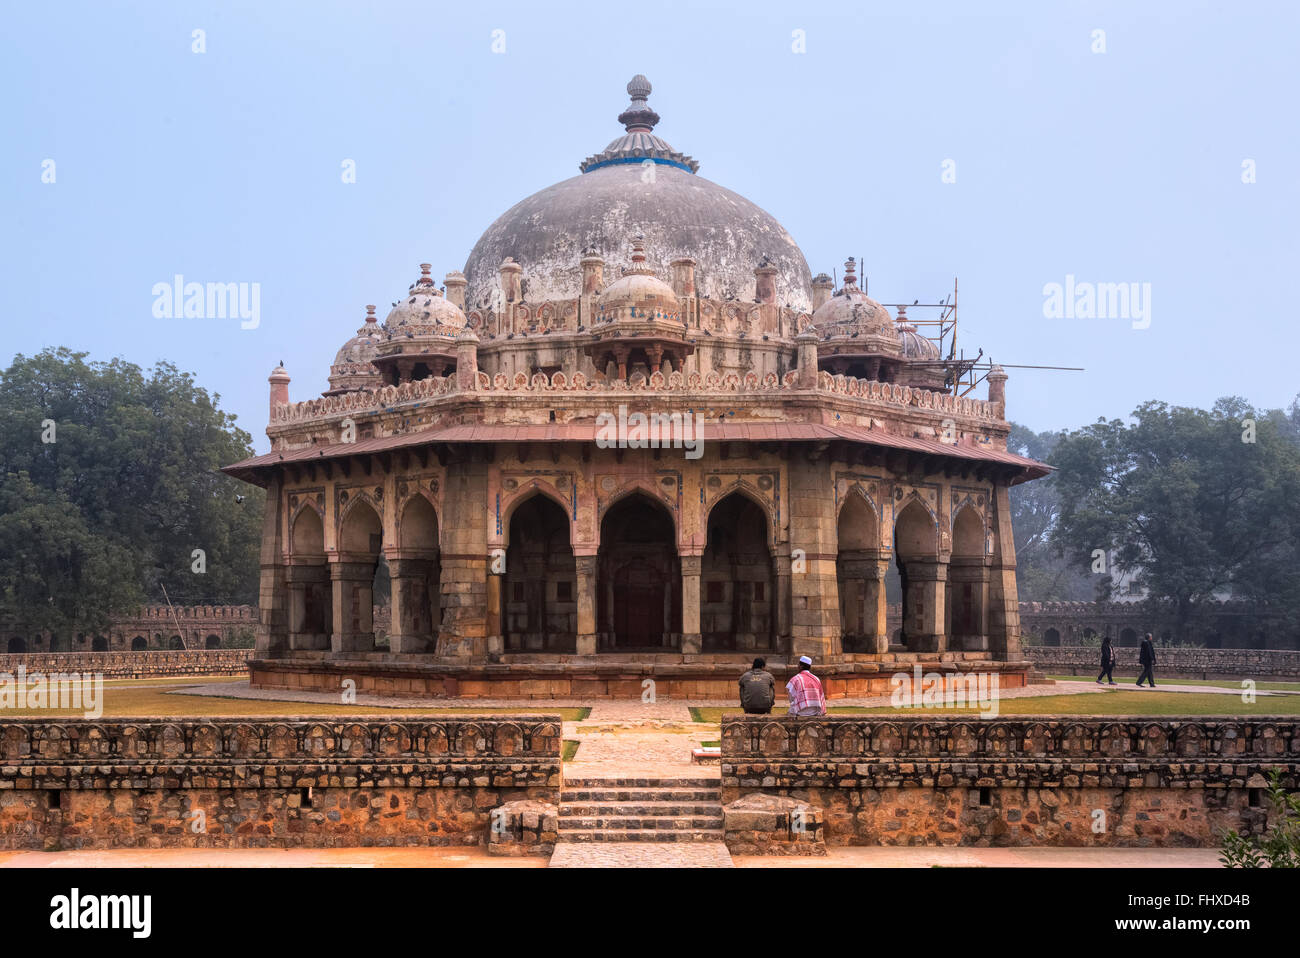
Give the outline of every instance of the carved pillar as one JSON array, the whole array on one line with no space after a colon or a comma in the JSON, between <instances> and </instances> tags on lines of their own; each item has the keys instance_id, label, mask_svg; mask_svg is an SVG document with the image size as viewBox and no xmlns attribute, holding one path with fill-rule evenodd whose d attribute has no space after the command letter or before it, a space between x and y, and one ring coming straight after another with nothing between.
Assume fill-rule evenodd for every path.
<instances>
[{"instance_id":1,"label":"carved pillar","mask_svg":"<svg viewBox=\"0 0 1300 958\"><path fill-rule=\"evenodd\" d=\"M947 560L906 559L906 591L904 599L904 635L908 650L915 652L944 652L947 647L945 631Z\"/></svg>"},{"instance_id":2,"label":"carved pillar","mask_svg":"<svg viewBox=\"0 0 1300 958\"><path fill-rule=\"evenodd\" d=\"M259 605L259 620L256 632L255 652L260 656L279 654L288 650L288 590L283 562L283 508L282 480L277 471L267 490L264 510L260 556Z\"/></svg>"},{"instance_id":3,"label":"carved pillar","mask_svg":"<svg viewBox=\"0 0 1300 958\"><path fill-rule=\"evenodd\" d=\"M876 565L875 552L866 550L840 550L837 560L837 575L841 606L843 611L841 625L841 641L844 651L862 652L874 650L866 648L866 637L873 635L876 617L869 594L876 575Z\"/></svg>"},{"instance_id":4,"label":"carved pillar","mask_svg":"<svg viewBox=\"0 0 1300 958\"><path fill-rule=\"evenodd\" d=\"M994 488L993 502L994 508L993 520L994 536L988 583L986 627L989 640L989 648L996 659L1020 661L1022 657L1014 537L1011 525L1008 486L999 485Z\"/></svg>"},{"instance_id":5,"label":"carved pillar","mask_svg":"<svg viewBox=\"0 0 1300 958\"><path fill-rule=\"evenodd\" d=\"M681 650L683 654L699 654L702 650L700 594L702 563L702 557L698 555L680 555L681 575L682 633Z\"/></svg>"},{"instance_id":6,"label":"carved pillar","mask_svg":"<svg viewBox=\"0 0 1300 958\"><path fill-rule=\"evenodd\" d=\"M330 564L330 575L332 582L332 621L331 648L334 653L372 652L376 648L373 627L373 581L375 570L375 560L351 561L341 555L338 560Z\"/></svg>"},{"instance_id":7,"label":"carved pillar","mask_svg":"<svg viewBox=\"0 0 1300 958\"><path fill-rule=\"evenodd\" d=\"M431 607L434 600L430 587L430 575L435 563L427 558L394 558L389 560L391 587L391 616L390 650L394 653L432 653L434 646L434 625Z\"/></svg>"},{"instance_id":8,"label":"carved pillar","mask_svg":"<svg viewBox=\"0 0 1300 958\"><path fill-rule=\"evenodd\" d=\"M791 557L787 554L778 554L773 557L774 573L773 638L773 651L789 652L791 620L790 614L791 604Z\"/></svg>"},{"instance_id":9,"label":"carved pillar","mask_svg":"<svg viewBox=\"0 0 1300 958\"><path fill-rule=\"evenodd\" d=\"M585 655L596 654L597 648L596 604L597 555L576 555L575 559L576 575L576 614L577 620L576 653Z\"/></svg>"},{"instance_id":10,"label":"carved pillar","mask_svg":"<svg viewBox=\"0 0 1300 958\"><path fill-rule=\"evenodd\" d=\"M505 651L502 606L502 592L504 585L504 575L489 572L487 583L486 638L487 650L489 654L497 654Z\"/></svg>"},{"instance_id":11,"label":"carved pillar","mask_svg":"<svg viewBox=\"0 0 1300 958\"><path fill-rule=\"evenodd\" d=\"M950 562L948 579L949 629L949 647L955 651L986 651L989 646L986 611L990 572L982 557L953 557Z\"/></svg>"},{"instance_id":12,"label":"carved pillar","mask_svg":"<svg viewBox=\"0 0 1300 958\"><path fill-rule=\"evenodd\" d=\"M840 614L836 567L838 543L837 520L833 498L826 494L830 465L822 455L811 452L790 459L790 510L791 548L802 550L802 563L798 568L792 563L791 586L791 656L810 655L816 663L840 654Z\"/></svg>"},{"instance_id":13,"label":"carved pillar","mask_svg":"<svg viewBox=\"0 0 1300 958\"><path fill-rule=\"evenodd\" d=\"M882 654L889 652L890 639L887 618L887 598L885 581L890 565L890 559L886 557L876 559L873 577L868 581L867 614L873 638L871 652Z\"/></svg>"},{"instance_id":14,"label":"carved pillar","mask_svg":"<svg viewBox=\"0 0 1300 958\"><path fill-rule=\"evenodd\" d=\"M329 567L321 560L314 562L300 562L289 565L284 571L287 591L288 647L292 650L328 650L331 646L332 597Z\"/></svg>"}]
</instances>

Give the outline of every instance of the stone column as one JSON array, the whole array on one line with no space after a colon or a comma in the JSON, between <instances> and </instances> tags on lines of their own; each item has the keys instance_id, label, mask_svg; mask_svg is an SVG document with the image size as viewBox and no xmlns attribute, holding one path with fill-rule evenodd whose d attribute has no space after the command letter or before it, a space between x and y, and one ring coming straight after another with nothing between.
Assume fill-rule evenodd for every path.
<instances>
[{"instance_id":1,"label":"stone column","mask_svg":"<svg viewBox=\"0 0 1300 958\"><path fill-rule=\"evenodd\" d=\"M502 593L505 576L489 572L487 584L486 644L488 653L492 654L504 652L504 633L502 607Z\"/></svg>"},{"instance_id":2,"label":"stone column","mask_svg":"<svg viewBox=\"0 0 1300 958\"><path fill-rule=\"evenodd\" d=\"M488 527L491 520L485 504L490 502L486 463L477 457L449 466L444 483L444 506L441 514L440 593L441 614L436 650L439 657L463 661L468 658L482 661L487 657L489 556L488 551Z\"/></svg>"},{"instance_id":3,"label":"stone column","mask_svg":"<svg viewBox=\"0 0 1300 958\"><path fill-rule=\"evenodd\" d=\"M375 560L355 561L341 556L329 566L332 583L332 611L333 631L331 637L331 648L334 653L354 653L373 652L375 648L373 625L373 581L375 570Z\"/></svg>"},{"instance_id":4,"label":"stone column","mask_svg":"<svg viewBox=\"0 0 1300 958\"><path fill-rule=\"evenodd\" d=\"M778 554L773 557L774 573L773 619L774 651L787 652L789 647L791 631L791 557L787 554Z\"/></svg>"},{"instance_id":5,"label":"stone column","mask_svg":"<svg viewBox=\"0 0 1300 958\"><path fill-rule=\"evenodd\" d=\"M323 560L312 563L291 564L284 570L288 594L288 647L292 650L329 650L331 642L331 612L332 604L329 566ZM311 610L318 610L318 616L309 614Z\"/></svg>"},{"instance_id":6,"label":"stone column","mask_svg":"<svg viewBox=\"0 0 1300 958\"><path fill-rule=\"evenodd\" d=\"M575 556L576 580L576 616L577 620L576 649L577 654L586 655L596 654L597 648L596 601L596 580L597 556L593 554Z\"/></svg>"},{"instance_id":7,"label":"stone column","mask_svg":"<svg viewBox=\"0 0 1300 958\"><path fill-rule=\"evenodd\" d=\"M876 619L875 611L871 604L871 586L876 574L875 553L864 550L843 550L837 556L837 575L838 585L841 590L840 603L846 614L842 617L842 645L846 636L851 634L858 639L874 634ZM869 651L860 645L854 647L853 651Z\"/></svg>"},{"instance_id":8,"label":"stone column","mask_svg":"<svg viewBox=\"0 0 1300 958\"><path fill-rule=\"evenodd\" d=\"M434 650L434 641L429 576L434 563L429 558L391 558L389 562L391 593L390 651L396 654L427 653Z\"/></svg>"},{"instance_id":9,"label":"stone column","mask_svg":"<svg viewBox=\"0 0 1300 958\"><path fill-rule=\"evenodd\" d=\"M907 559L906 591L904 609L904 635L910 652L944 652L947 648L945 629L946 605L945 587L947 579L947 560Z\"/></svg>"},{"instance_id":10,"label":"stone column","mask_svg":"<svg viewBox=\"0 0 1300 958\"><path fill-rule=\"evenodd\" d=\"M989 649L996 659L1020 661L1023 657L1021 646L1014 537L1011 525L1008 486L999 484L994 490L993 502L994 506L993 524L995 529L994 550L989 570L986 626L989 639Z\"/></svg>"},{"instance_id":11,"label":"stone column","mask_svg":"<svg viewBox=\"0 0 1300 958\"><path fill-rule=\"evenodd\" d=\"M986 602L989 579L989 570L983 558L973 557L953 557L949 566L948 600L953 612L950 618L950 647L955 651L983 651L988 649ZM958 613L959 607L964 603L967 586L971 591L972 613L973 622L963 623Z\"/></svg>"},{"instance_id":12,"label":"stone column","mask_svg":"<svg viewBox=\"0 0 1300 958\"><path fill-rule=\"evenodd\" d=\"M261 537L258 623L256 631L255 653L259 656L280 654L288 650L288 591L283 562L283 506L282 480L278 472L272 478L266 493Z\"/></svg>"},{"instance_id":13,"label":"stone column","mask_svg":"<svg viewBox=\"0 0 1300 958\"><path fill-rule=\"evenodd\" d=\"M840 654L840 614L836 567L838 538L834 499L826 494L827 462L822 458L814 459L802 451L791 456L789 464L791 549L802 549L802 571L792 563L791 584L791 656L810 655L816 663Z\"/></svg>"},{"instance_id":14,"label":"stone column","mask_svg":"<svg viewBox=\"0 0 1300 958\"><path fill-rule=\"evenodd\" d=\"M868 581L867 614L872 629L874 653L883 654L889 651L890 640L887 617L887 597L885 579L890 567L890 559L886 557L876 560L873 578Z\"/></svg>"},{"instance_id":15,"label":"stone column","mask_svg":"<svg viewBox=\"0 0 1300 958\"><path fill-rule=\"evenodd\" d=\"M680 555L681 575L682 633L681 651L684 654L701 654L702 648L700 595L702 563L702 555Z\"/></svg>"}]
</instances>

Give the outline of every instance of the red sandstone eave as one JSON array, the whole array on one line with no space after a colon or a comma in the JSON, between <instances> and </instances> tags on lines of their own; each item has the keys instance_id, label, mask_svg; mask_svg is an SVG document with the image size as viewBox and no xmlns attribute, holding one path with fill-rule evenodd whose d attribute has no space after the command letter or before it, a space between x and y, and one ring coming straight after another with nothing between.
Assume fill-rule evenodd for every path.
<instances>
[{"instance_id":1,"label":"red sandstone eave","mask_svg":"<svg viewBox=\"0 0 1300 958\"><path fill-rule=\"evenodd\" d=\"M317 445L256 456L222 468L229 475L260 486L266 486L273 467L383 452L438 443L596 442L598 426L594 423L513 425L493 424L464 424L348 443ZM1001 464L1018 470L1011 480L1012 485L1047 475L1053 468L1039 461L998 449L967 443L946 443L935 440L901 436L861 427L807 423L728 422L703 424L702 441L799 442L846 441L917 452L932 456Z\"/></svg>"}]
</instances>

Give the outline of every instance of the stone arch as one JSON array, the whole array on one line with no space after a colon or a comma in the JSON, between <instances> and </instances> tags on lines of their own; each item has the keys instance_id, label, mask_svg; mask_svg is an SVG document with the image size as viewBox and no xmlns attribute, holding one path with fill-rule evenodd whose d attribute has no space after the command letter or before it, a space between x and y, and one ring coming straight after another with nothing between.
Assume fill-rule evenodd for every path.
<instances>
[{"instance_id":1,"label":"stone arch","mask_svg":"<svg viewBox=\"0 0 1300 958\"><path fill-rule=\"evenodd\" d=\"M182 650L186 647L184 641L181 635L177 634L171 636L168 642L168 648L172 650Z\"/></svg>"},{"instance_id":2,"label":"stone arch","mask_svg":"<svg viewBox=\"0 0 1300 958\"><path fill-rule=\"evenodd\" d=\"M148 649L148 641L144 636L136 635L131 641L131 651L144 651Z\"/></svg>"},{"instance_id":3,"label":"stone arch","mask_svg":"<svg viewBox=\"0 0 1300 958\"><path fill-rule=\"evenodd\" d=\"M776 581L769 514L751 491L741 486L714 501L705 518L705 547L701 560L701 639L703 651L744 651L775 648L775 593Z\"/></svg>"},{"instance_id":4,"label":"stone arch","mask_svg":"<svg viewBox=\"0 0 1300 958\"><path fill-rule=\"evenodd\" d=\"M1044 632L1043 639L1044 645L1058 647L1061 645L1061 639L1060 632L1055 628L1049 628Z\"/></svg>"},{"instance_id":5,"label":"stone arch","mask_svg":"<svg viewBox=\"0 0 1300 958\"><path fill-rule=\"evenodd\" d=\"M572 504L565 501L549 484L539 483L535 485L531 484L521 486L503 498L501 509L501 527L500 544L508 548L510 542L509 538L510 524L516 511L536 496L542 496L555 504L565 516L570 525L570 542L574 539L576 533L571 516Z\"/></svg>"},{"instance_id":6,"label":"stone arch","mask_svg":"<svg viewBox=\"0 0 1300 958\"><path fill-rule=\"evenodd\" d=\"M335 653L368 652L375 650L374 610L376 584L383 586L386 567L383 555L384 530L381 514L365 495L357 495L347 505L339 518L339 528L337 560L332 567L333 608L344 610L343 621L334 621L331 636L331 647Z\"/></svg>"},{"instance_id":7,"label":"stone arch","mask_svg":"<svg viewBox=\"0 0 1300 958\"><path fill-rule=\"evenodd\" d=\"M673 540L676 547L681 541L682 531L676 506L676 502L663 495L654 482L645 478L623 480L620 488L613 492L607 500L600 504L597 517L598 530L611 510L621 502L631 497L639 495L663 507L672 525L673 531Z\"/></svg>"},{"instance_id":8,"label":"stone arch","mask_svg":"<svg viewBox=\"0 0 1300 958\"><path fill-rule=\"evenodd\" d=\"M506 552L501 601L502 633L508 650L539 650L570 652L576 651L577 621L577 567L572 545L572 523L563 504L540 488L533 488L526 496L514 499L503 527Z\"/></svg>"},{"instance_id":9,"label":"stone arch","mask_svg":"<svg viewBox=\"0 0 1300 958\"><path fill-rule=\"evenodd\" d=\"M888 550L882 550L879 511L870 495L859 485L854 484L841 502L837 520L837 547L836 570L840 609L841 641L844 652L885 652L888 648L885 620L885 578L890 562Z\"/></svg>"},{"instance_id":10,"label":"stone arch","mask_svg":"<svg viewBox=\"0 0 1300 958\"><path fill-rule=\"evenodd\" d=\"M108 651L109 645L108 639L105 636L97 635L92 638L92 651Z\"/></svg>"},{"instance_id":11,"label":"stone arch","mask_svg":"<svg viewBox=\"0 0 1300 958\"><path fill-rule=\"evenodd\" d=\"M671 509L657 496L637 486L626 489L602 509L597 560L597 590L599 647L606 651L667 651L680 645L681 623L681 567L677 547L677 525Z\"/></svg>"},{"instance_id":12,"label":"stone arch","mask_svg":"<svg viewBox=\"0 0 1300 958\"><path fill-rule=\"evenodd\" d=\"M984 516L969 500L954 515L952 525L952 549L948 567L948 582L945 590L946 606L945 632L950 650L983 651L988 649L987 620L987 596L989 584L989 573L985 553L986 538Z\"/></svg>"},{"instance_id":13,"label":"stone arch","mask_svg":"<svg viewBox=\"0 0 1300 958\"><path fill-rule=\"evenodd\" d=\"M940 543L937 517L921 498L914 494L905 500L895 517L893 538L895 559L899 570L903 603L902 641L910 651L939 651L944 639L945 602L943 593L946 576L939 555Z\"/></svg>"},{"instance_id":14,"label":"stone arch","mask_svg":"<svg viewBox=\"0 0 1300 958\"><path fill-rule=\"evenodd\" d=\"M324 534L323 521L317 508L311 502L304 502L293 518L290 528L290 553L295 557L324 557Z\"/></svg>"},{"instance_id":15,"label":"stone arch","mask_svg":"<svg viewBox=\"0 0 1300 958\"><path fill-rule=\"evenodd\" d=\"M422 489L407 498L398 510L397 549L388 553L388 569L391 579L391 612L389 645L391 652L434 652L437 633L441 624L440 522L435 503Z\"/></svg>"},{"instance_id":16,"label":"stone arch","mask_svg":"<svg viewBox=\"0 0 1300 958\"><path fill-rule=\"evenodd\" d=\"M1136 647L1139 643L1138 633L1132 628L1127 627L1122 629L1119 635L1119 646L1124 647Z\"/></svg>"},{"instance_id":17,"label":"stone arch","mask_svg":"<svg viewBox=\"0 0 1300 958\"><path fill-rule=\"evenodd\" d=\"M343 554L370 555L378 555L382 544L383 526L381 514L366 497L358 495L346 505L339 519L338 553Z\"/></svg>"},{"instance_id":18,"label":"stone arch","mask_svg":"<svg viewBox=\"0 0 1300 958\"><path fill-rule=\"evenodd\" d=\"M213 634L209 634L204 641L204 647L207 649L218 649L221 645L221 641L220 636Z\"/></svg>"},{"instance_id":19,"label":"stone arch","mask_svg":"<svg viewBox=\"0 0 1300 958\"><path fill-rule=\"evenodd\" d=\"M12 636L7 640L6 651L11 654L22 654L28 651L27 641L24 637L18 636Z\"/></svg>"},{"instance_id":20,"label":"stone arch","mask_svg":"<svg viewBox=\"0 0 1300 958\"><path fill-rule=\"evenodd\" d=\"M773 546L783 538L776 513L775 507L768 497L751 482L743 478L737 478L707 497L704 510L704 531L707 538L708 517L719 503L730 496L738 493L746 497L763 514L767 540Z\"/></svg>"}]
</instances>

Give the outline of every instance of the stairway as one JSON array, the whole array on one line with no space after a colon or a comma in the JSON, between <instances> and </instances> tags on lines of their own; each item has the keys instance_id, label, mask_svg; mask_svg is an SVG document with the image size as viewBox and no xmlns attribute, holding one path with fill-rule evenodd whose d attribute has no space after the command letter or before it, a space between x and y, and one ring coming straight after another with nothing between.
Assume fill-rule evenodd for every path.
<instances>
[{"instance_id":1,"label":"stairway","mask_svg":"<svg viewBox=\"0 0 1300 958\"><path fill-rule=\"evenodd\" d=\"M685 776L668 778L621 777L565 779L561 791L558 833L558 843L623 842L721 842L723 838L723 817L720 802L720 783L717 777Z\"/></svg>"}]
</instances>

